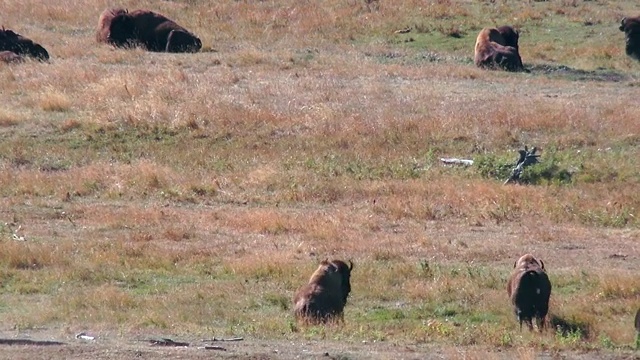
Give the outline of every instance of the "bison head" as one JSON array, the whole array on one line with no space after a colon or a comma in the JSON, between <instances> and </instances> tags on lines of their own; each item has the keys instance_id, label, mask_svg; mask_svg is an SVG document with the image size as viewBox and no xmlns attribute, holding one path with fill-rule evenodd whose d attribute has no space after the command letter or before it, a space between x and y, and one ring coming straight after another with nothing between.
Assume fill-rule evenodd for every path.
<instances>
[{"instance_id":1,"label":"bison head","mask_svg":"<svg viewBox=\"0 0 640 360\"><path fill-rule=\"evenodd\" d=\"M332 268L340 277L340 285L344 303L346 304L349 295L351 291L350 278L350 274L353 268L353 264L350 260L348 265L344 262L340 260L333 260L330 264Z\"/></svg>"},{"instance_id":2,"label":"bison head","mask_svg":"<svg viewBox=\"0 0 640 360\"><path fill-rule=\"evenodd\" d=\"M514 268L520 269L524 270L533 268L538 267L542 270L544 270L544 262L540 259L535 258L532 254L526 254L522 256L519 259L514 262Z\"/></svg>"},{"instance_id":3,"label":"bison head","mask_svg":"<svg viewBox=\"0 0 640 360\"><path fill-rule=\"evenodd\" d=\"M621 20L621 24L619 30L625 32L625 51L627 55L637 60L640 60L640 16L638 17L626 17Z\"/></svg>"},{"instance_id":4,"label":"bison head","mask_svg":"<svg viewBox=\"0 0 640 360\"><path fill-rule=\"evenodd\" d=\"M137 32L134 18L127 12L122 12L114 16L109 26L109 32L108 41L115 46L120 47L126 47L133 46L137 38L136 32Z\"/></svg>"},{"instance_id":5,"label":"bison head","mask_svg":"<svg viewBox=\"0 0 640 360\"><path fill-rule=\"evenodd\" d=\"M122 8L110 8L112 9L107 9L102 12L99 18L97 27L96 32L96 39L98 43L110 43L109 38L111 23L116 16L127 14L129 10Z\"/></svg>"},{"instance_id":6,"label":"bison head","mask_svg":"<svg viewBox=\"0 0 640 360\"><path fill-rule=\"evenodd\" d=\"M194 53L199 51L202 46L201 40L197 37L187 31L181 30L172 30L169 34L165 50L167 52L180 53L187 52Z\"/></svg>"},{"instance_id":7,"label":"bison head","mask_svg":"<svg viewBox=\"0 0 640 360\"><path fill-rule=\"evenodd\" d=\"M501 45L513 47L516 49L519 49L518 44L519 37L519 33L511 26L504 25L497 28L497 30L501 35L505 42Z\"/></svg>"},{"instance_id":8,"label":"bison head","mask_svg":"<svg viewBox=\"0 0 640 360\"><path fill-rule=\"evenodd\" d=\"M3 28L0 32L0 51L10 51L19 55L26 55L32 57L41 61L45 61L49 59L49 54L42 46L25 37L14 32Z\"/></svg>"},{"instance_id":9,"label":"bison head","mask_svg":"<svg viewBox=\"0 0 640 360\"><path fill-rule=\"evenodd\" d=\"M346 304L347 299L351 291L350 280L350 274L354 264L350 261L348 266L344 261L336 260L328 261L327 259L322 261L319 267L312 276L309 282L319 284L332 291L340 291L344 303Z\"/></svg>"}]
</instances>

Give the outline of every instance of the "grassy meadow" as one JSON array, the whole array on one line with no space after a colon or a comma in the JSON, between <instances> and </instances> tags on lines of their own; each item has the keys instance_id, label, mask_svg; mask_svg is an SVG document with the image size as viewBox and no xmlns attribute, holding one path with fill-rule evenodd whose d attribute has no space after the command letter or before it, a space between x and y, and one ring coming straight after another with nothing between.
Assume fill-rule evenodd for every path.
<instances>
[{"instance_id":1,"label":"grassy meadow","mask_svg":"<svg viewBox=\"0 0 640 360\"><path fill-rule=\"evenodd\" d=\"M42 44L52 57L49 63L0 64L0 333L69 336L87 330L125 340L141 334L191 339L240 336L263 341L326 341L338 344L383 343L413 349L400 357L418 357L428 348L443 349L446 358L487 358L500 353L524 360L563 352L634 358L633 316L640 305L640 155L640 63L624 55L624 34L617 29L622 17L640 15L636 1L490 1L356 0L206 1L0 0L0 24ZM118 49L95 43L95 26L102 10L116 6L151 9L169 17L201 37L204 49L198 54L170 54ZM291 312L292 295L324 258L352 259L355 264L344 325L306 328L296 325ZM527 251L543 259L553 285L550 313L554 324L565 324L540 334L520 330L506 295L506 281L515 260ZM520 30L520 50L527 73L480 70L473 65L474 39L482 27L512 24ZM502 185L524 145L539 147L540 163L525 170L522 184ZM474 166L444 166L440 157L474 159ZM342 358L368 358L356 352Z\"/></svg>"}]
</instances>

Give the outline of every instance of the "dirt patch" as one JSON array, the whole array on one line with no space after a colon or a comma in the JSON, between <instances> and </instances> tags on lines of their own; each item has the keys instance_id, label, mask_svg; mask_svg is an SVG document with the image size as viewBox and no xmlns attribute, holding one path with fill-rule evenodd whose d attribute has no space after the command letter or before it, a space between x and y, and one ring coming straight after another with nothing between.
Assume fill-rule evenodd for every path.
<instances>
[{"instance_id":1,"label":"dirt patch","mask_svg":"<svg viewBox=\"0 0 640 360\"><path fill-rule=\"evenodd\" d=\"M558 352L540 351L521 348L455 347L451 346L439 347L428 344L401 344L385 342L367 342L357 343L326 341L300 341L247 339L243 341L216 343L221 349L208 349L200 339L179 339L188 342L190 346L154 346L149 341L118 338L110 339L98 338L94 341L88 341L72 338L53 346L40 346L33 344L0 345L0 359L160 359L328 359L443 359L466 358L512 359L527 356L539 359L563 359L567 358L584 360L597 359L639 359L632 351L624 351L616 353L562 351ZM51 335L33 333L33 337L47 337Z\"/></svg>"}]
</instances>

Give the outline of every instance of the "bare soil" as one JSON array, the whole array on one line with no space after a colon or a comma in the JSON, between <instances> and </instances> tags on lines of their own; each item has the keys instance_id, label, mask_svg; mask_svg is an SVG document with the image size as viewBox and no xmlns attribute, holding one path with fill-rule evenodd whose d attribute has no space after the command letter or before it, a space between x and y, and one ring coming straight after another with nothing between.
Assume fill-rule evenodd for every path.
<instances>
[{"instance_id":1,"label":"bare soil","mask_svg":"<svg viewBox=\"0 0 640 360\"><path fill-rule=\"evenodd\" d=\"M91 341L81 340L69 335L55 336L56 331L48 330L40 330L17 336L15 338L37 340L41 345L15 345L5 344L11 335L4 333L0 347L0 359L156 359L344 359L512 359L519 358L588 360L595 359L640 359L640 353L631 351L609 352L594 351L586 352L563 351L559 352L545 351L539 352L532 349L517 348L513 349L493 349L485 347L437 347L430 344L395 344L391 342L357 343L349 343L330 341L296 341L247 339L231 342L204 342L200 339L175 339L175 341L188 342L190 346L154 346L149 340L160 338L141 336L127 339L120 337L99 337ZM46 344L46 341L60 342L62 344ZM214 346L218 349L208 349Z\"/></svg>"}]
</instances>

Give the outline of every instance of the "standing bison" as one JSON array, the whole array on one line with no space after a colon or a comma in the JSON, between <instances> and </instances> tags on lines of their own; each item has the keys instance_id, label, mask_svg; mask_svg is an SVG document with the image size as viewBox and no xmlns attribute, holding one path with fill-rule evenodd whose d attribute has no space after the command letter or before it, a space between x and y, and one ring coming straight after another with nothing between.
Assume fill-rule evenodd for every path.
<instances>
[{"instance_id":1,"label":"standing bison","mask_svg":"<svg viewBox=\"0 0 640 360\"><path fill-rule=\"evenodd\" d=\"M9 62L4 59L9 59L12 61L16 61L23 56L28 56L41 61L45 61L49 59L49 55L45 48L29 39L12 31L3 27L0 31L0 49L3 53L2 61ZM4 52L10 52L14 54L12 55Z\"/></svg>"},{"instance_id":2,"label":"standing bison","mask_svg":"<svg viewBox=\"0 0 640 360\"><path fill-rule=\"evenodd\" d=\"M640 16L635 17L628 17L623 18L620 25L619 30L625 32L625 44L626 42L625 50L627 55L637 60L640 60Z\"/></svg>"},{"instance_id":3,"label":"standing bison","mask_svg":"<svg viewBox=\"0 0 640 360\"><path fill-rule=\"evenodd\" d=\"M518 42L519 35L516 30L509 26L502 26L498 28L485 28L481 30L477 37L475 45L474 62L478 67L484 68L495 69L500 68L509 71L520 71L525 70L519 53Z\"/></svg>"},{"instance_id":4,"label":"standing bison","mask_svg":"<svg viewBox=\"0 0 640 360\"><path fill-rule=\"evenodd\" d=\"M99 19L96 35L96 40L100 43L108 43L118 47L142 47L149 51L178 53L189 52L198 52L202 45L201 40L189 31L163 15L147 10L138 10L131 12L120 8L104 10Z\"/></svg>"},{"instance_id":5,"label":"standing bison","mask_svg":"<svg viewBox=\"0 0 640 360\"><path fill-rule=\"evenodd\" d=\"M353 263L349 261L349 265L340 260L334 260L332 261L324 260L313 274L307 284L298 289L293 299L294 305L294 315L299 322L310 324L321 324L336 320L343 320L343 310L347 302L347 299L351 290L350 281L350 275L353 268Z\"/></svg>"},{"instance_id":6,"label":"standing bison","mask_svg":"<svg viewBox=\"0 0 640 360\"><path fill-rule=\"evenodd\" d=\"M522 323L526 322L531 331L533 328L532 319L535 318L538 329L543 330L545 318L548 312L550 295L552 286L545 271L543 261L534 257L530 254L526 254L521 257L515 262L513 271L507 283L507 292L514 307L514 310L520 324L520 329L522 329Z\"/></svg>"}]
</instances>

